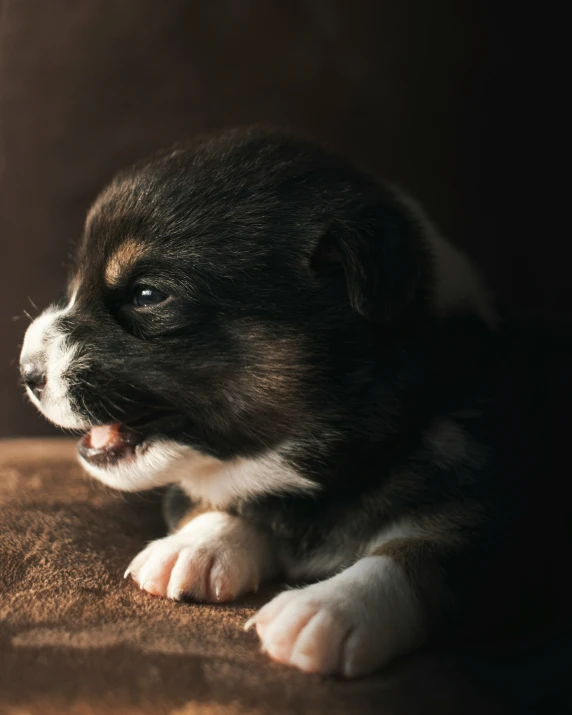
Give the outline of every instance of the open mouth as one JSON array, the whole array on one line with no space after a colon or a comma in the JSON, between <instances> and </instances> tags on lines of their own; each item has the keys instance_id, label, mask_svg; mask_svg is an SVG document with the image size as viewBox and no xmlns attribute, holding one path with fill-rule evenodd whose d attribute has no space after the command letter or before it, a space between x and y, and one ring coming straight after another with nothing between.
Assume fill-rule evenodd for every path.
<instances>
[{"instance_id":1,"label":"open mouth","mask_svg":"<svg viewBox=\"0 0 572 715\"><path fill-rule=\"evenodd\" d=\"M78 447L78 454L88 463L96 467L110 467L126 461L133 460L145 451L147 444L145 437L136 431L122 423L112 423L93 427L80 441Z\"/></svg>"}]
</instances>

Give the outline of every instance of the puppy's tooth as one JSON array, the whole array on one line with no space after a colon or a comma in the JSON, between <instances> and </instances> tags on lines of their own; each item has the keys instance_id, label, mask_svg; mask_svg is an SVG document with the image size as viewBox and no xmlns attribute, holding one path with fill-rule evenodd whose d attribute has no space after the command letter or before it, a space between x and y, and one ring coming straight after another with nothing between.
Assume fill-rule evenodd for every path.
<instances>
[{"instance_id":1,"label":"puppy's tooth","mask_svg":"<svg viewBox=\"0 0 572 715\"><path fill-rule=\"evenodd\" d=\"M249 630L254 626L256 622L257 614L255 614L249 619L248 619L243 628L245 632Z\"/></svg>"},{"instance_id":2,"label":"puppy's tooth","mask_svg":"<svg viewBox=\"0 0 572 715\"><path fill-rule=\"evenodd\" d=\"M215 587L215 597L218 602L220 599L220 586L217 584Z\"/></svg>"}]
</instances>

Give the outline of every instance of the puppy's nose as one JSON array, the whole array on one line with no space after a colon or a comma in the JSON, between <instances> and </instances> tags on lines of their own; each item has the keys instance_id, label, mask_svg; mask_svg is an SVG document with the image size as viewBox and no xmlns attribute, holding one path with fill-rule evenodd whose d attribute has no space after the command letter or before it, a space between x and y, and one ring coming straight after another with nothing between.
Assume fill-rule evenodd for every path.
<instances>
[{"instance_id":1,"label":"puppy's nose","mask_svg":"<svg viewBox=\"0 0 572 715\"><path fill-rule=\"evenodd\" d=\"M26 385L39 400L46 384L46 375L42 366L34 362L23 362L20 367L21 376Z\"/></svg>"}]
</instances>

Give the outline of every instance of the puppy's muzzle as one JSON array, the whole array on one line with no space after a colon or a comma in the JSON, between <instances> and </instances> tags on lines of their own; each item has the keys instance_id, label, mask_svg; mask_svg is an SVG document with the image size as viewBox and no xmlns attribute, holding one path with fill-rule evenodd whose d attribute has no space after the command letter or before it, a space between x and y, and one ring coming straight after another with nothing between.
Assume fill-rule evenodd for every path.
<instances>
[{"instance_id":1,"label":"puppy's muzzle","mask_svg":"<svg viewBox=\"0 0 572 715\"><path fill-rule=\"evenodd\" d=\"M69 305L66 309L48 308L30 324L24 338L20 359L20 375L30 399L42 413L46 417L55 424L66 429L86 429L89 421L80 413L70 393L70 386L77 381L77 370L78 360L81 356L80 346L72 341L60 319L72 309Z\"/></svg>"},{"instance_id":2,"label":"puppy's muzzle","mask_svg":"<svg viewBox=\"0 0 572 715\"><path fill-rule=\"evenodd\" d=\"M24 383L36 398L40 400L47 383L47 377L45 367L40 361L25 361L20 364L20 371L21 377Z\"/></svg>"},{"instance_id":3,"label":"puppy's muzzle","mask_svg":"<svg viewBox=\"0 0 572 715\"><path fill-rule=\"evenodd\" d=\"M79 454L87 464L97 467L111 467L134 458L142 452L143 436L128 428L123 423L114 423L94 427L83 437L79 444L78 449Z\"/></svg>"}]
</instances>

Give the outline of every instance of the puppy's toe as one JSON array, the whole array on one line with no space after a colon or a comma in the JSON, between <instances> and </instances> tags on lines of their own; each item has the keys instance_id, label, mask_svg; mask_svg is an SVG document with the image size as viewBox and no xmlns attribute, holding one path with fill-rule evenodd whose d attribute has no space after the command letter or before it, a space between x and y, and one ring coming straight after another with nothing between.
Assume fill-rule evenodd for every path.
<instances>
[{"instance_id":1,"label":"puppy's toe","mask_svg":"<svg viewBox=\"0 0 572 715\"><path fill-rule=\"evenodd\" d=\"M403 573L384 557L371 557L357 562L346 570L327 580L299 589L282 593L264 607L245 626L255 625L264 651L277 662L293 666L307 672L355 677L366 675L383 666L399 654L409 651L425 637L423 615Z\"/></svg>"},{"instance_id":2,"label":"puppy's toe","mask_svg":"<svg viewBox=\"0 0 572 715\"><path fill-rule=\"evenodd\" d=\"M243 593L257 590L258 586L258 578L246 559L238 558L234 564L229 561L227 553L224 555L228 558L216 558L210 572L209 587L210 600L218 602L225 602L233 600Z\"/></svg>"},{"instance_id":3,"label":"puppy's toe","mask_svg":"<svg viewBox=\"0 0 572 715\"><path fill-rule=\"evenodd\" d=\"M384 663L383 654L380 659L379 645L372 641L367 629L363 624L359 624L356 628L349 633L344 644L340 665L340 673L347 678L353 678L368 674L378 666Z\"/></svg>"},{"instance_id":4,"label":"puppy's toe","mask_svg":"<svg viewBox=\"0 0 572 715\"><path fill-rule=\"evenodd\" d=\"M343 671L343 645L352 625L339 615L327 609L320 608L299 634L289 660L290 664L306 672L325 674L332 674Z\"/></svg>"},{"instance_id":5,"label":"puppy's toe","mask_svg":"<svg viewBox=\"0 0 572 715\"><path fill-rule=\"evenodd\" d=\"M294 666L306 672L329 674L339 672L341 656L345 637L351 629L351 624L327 605L321 602L304 589L300 591L290 591L280 595L264 608L255 618L258 633L261 637L263 650L273 659L281 663Z\"/></svg>"},{"instance_id":6,"label":"puppy's toe","mask_svg":"<svg viewBox=\"0 0 572 715\"><path fill-rule=\"evenodd\" d=\"M249 591L257 589L261 575L266 571L270 571L270 552L267 546L250 527L235 517L219 512L202 514L177 533L151 543L132 562L126 571L142 589L152 594L177 600L188 597L201 602L220 602L232 600Z\"/></svg>"},{"instance_id":7,"label":"puppy's toe","mask_svg":"<svg viewBox=\"0 0 572 715\"><path fill-rule=\"evenodd\" d=\"M180 549L167 539L155 541L136 557L127 570L126 575L130 575L141 589L158 596L166 596L172 572L180 553Z\"/></svg>"},{"instance_id":8,"label":"puppy's toe","mask_svg":"<svg viewBox=\"0 0 572 715\"><path fill-rule=\"evenodd\" d=\"M165 596L174 600L180 600L186 597L192 597L196 600L204 601L208 595L208 579L212 561L212 557L206 552L194 549L189 546L182 545L171 572Z\"/></svg>"},{"instance_id":9,"label":"puppy's toe","mask_svg":"<svg viewBox=\"0 0 572 715\"><path fill-rule=\"evenodd\" d=\"M292 600L296 597L298 591L292 590L283 592L270 601L245 624L244 630L248 630L254 625L258 636L263 640L267 629L282 609Z\"/></svg>"}]
</instances>

